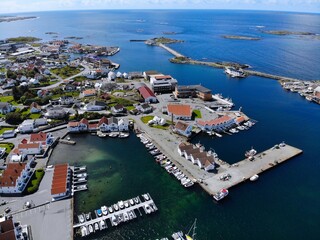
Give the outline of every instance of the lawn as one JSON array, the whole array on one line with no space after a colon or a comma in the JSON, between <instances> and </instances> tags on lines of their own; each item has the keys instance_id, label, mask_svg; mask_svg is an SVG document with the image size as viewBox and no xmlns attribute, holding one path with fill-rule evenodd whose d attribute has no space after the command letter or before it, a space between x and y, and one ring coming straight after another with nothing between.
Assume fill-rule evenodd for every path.
<instances>
[{"instance_id":1,"label":"lawn","mask_svg":"<svg viewBox=\"0 0 320 240\"><path fill-rule=\"evenodd\" d=\"M80 68L79 67L77 68L72 67L68 66L66 66L62 68L56 68L51 70L51 72L61 77L62 78L68 78L77 74L81 72Z\"/></svg>"},{"instance_id":2,"label":"lawn","mask_svg":"<svg viewBox=\"0 0 320 240\"><path fill-rule=\"evenodd\" d=\"M146 124L155 117L151 115L147 115L149 116L145 116L141 117L141 121Z\"/></svg>"},{"instance_id":3,"label":"lawn","mask_svg":"<svg viewBox=\"0 0 320 240\"><path fill-rule=\"evenodd\" d=\"M20 112L23 118L26 119L37 119L41 117L41 113L32 113L30 112L30 108L24 108L26 109L22 109Z\"/></svg>"},{"instance_id":4,"label":"lawn","mask_svg":"<svg viewBox=\"0 0 320 240\"><path fill-rule=\"evenodd\" d=\"M25 194L30 194L35 193L38 189L41 181L44 175L44 170L42 169L37 169L33 174L25 190Z\"/></svg>"},{"instance_id":5,"label":"lawn","mask_svg":"<svg viewBox=\"0 0 320 240\"><path fill-rule=\"evenodd\" d=\"M4 131L9 130L14 130L14 128L8 127L0 127L0 135L3 134Z\"/></svg>"},{"instance_id":6,"label":"lawn","mask_svg":"<svg viewBox=\"0 0 320 240\"><path fill-rule=\"evenodd\" d=\"M1 149L2 148L6 148L6 153L9 154L14 147L14 144L13 143L9 143L3 142L1 143L0 144Z\"/></svg>"},{"instance_id":7,"label":"lawn","mask_svg":"<svg viewBox=\"0 0 320 240\"><path fill-rule=\"evenodd\" d=\"M8 102L12 104L13 105L18 105L18 103L14 101L13 96L1 96L0 98L0 102Z\"/></svg>"},{"instance_id":8,"label":"lawn","mask_svg":"<svg viewBox=\"0 0 320 240\"><path fill-rule=\"evenodd\" d=\"M201 111L199 110L193 110L192 115L193 119L198 118L202 118Z\"/></svg>"}]
</instances>

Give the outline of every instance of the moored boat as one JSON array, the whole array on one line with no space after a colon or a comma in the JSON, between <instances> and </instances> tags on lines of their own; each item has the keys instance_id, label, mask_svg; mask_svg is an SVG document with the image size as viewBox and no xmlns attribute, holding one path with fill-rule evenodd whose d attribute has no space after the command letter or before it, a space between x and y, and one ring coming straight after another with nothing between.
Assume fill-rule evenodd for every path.
<instances>
[{"instance_id":1,"label":"moored boat","mask_svg":"<svg viewBox=\"0 0 320 240\"><path fill-rule=\"evenodd\" d=\"M258 180L259 176L259 175L256 174L254 175L251 177L250 176L250 181L254 181Z\"/></svg>"},{"instance_id":2,"label":"moored boat","mask_svg":"<svg viewBox=\"0 0 320 240\"><path fill-rule=\"evenodd\" d=\"M219 201L227 196L229 192L228 191L227 189L221 189L220 191L213 195L213 198L217 201Z\"/></svg>"}]
</instances>

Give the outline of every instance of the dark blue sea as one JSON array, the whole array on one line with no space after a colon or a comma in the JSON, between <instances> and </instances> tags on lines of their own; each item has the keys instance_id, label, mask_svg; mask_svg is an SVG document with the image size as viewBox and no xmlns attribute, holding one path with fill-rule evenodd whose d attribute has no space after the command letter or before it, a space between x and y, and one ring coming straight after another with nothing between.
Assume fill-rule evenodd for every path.
<instances>
[{"instance_id":1,"label":"dark blue sea","mask_svg":"<svg viewBox=\"0 0 320 240\"><path fill-rule=\"evenodd\" d=\"M146 192L151 194L159 208L159 213L138 220L93 236L92 239L154 239L169 236L175 231L182 230L186 232L197 217L197 239L318 239L320 235L319 221L320 217L320 160L319 156L320 144L320 106L305 100L297 94L286 92L277 81L251 76L245 79L237 80L226 77L222 70L202 66L180 65L171 64L168 60L172 55L160 48L147 46L142 43L128 41L132 39L146 39L163 36L163 32L176 32L168 37L184 40L184 42L170 46L185 55L196 59L220 61L232 61L249 64L255 70L307 80L320 80L320 41L319 37L289 35L283 36L265 34L261 30L284 30L320 34L320 14L312 14L282 12L207 10L198 11L184 10L125 10L113 11L72 11L29 13L24 15L40 17L36 19L6 23L0 23L0 39L11 37L31 35L42 38L45 42L54 38L44 32L56 32L59 39L70 36L83 37L79 42L112 46L120 46L121 51L110 59L121 64L120 72L155 70L172 75L182 84L201 84L219 93L232 98L237 108L241 107L246 114L259 122L250 131L217 139L206 136L200 136L193 140L215 149L221 158L228 162L233 163L243 159L243 153L252 146L261 151L271 147L275 144L284 141L303 150L303 154L261 175L258 182L242 184L231 189L228 197L222 204L215 204L210 197L199 188L184 189L155 163L134 135L125 140L102 139L89 135L72 136L78 141L75 147L59 146L52 156L52 162L85 163L90 171L89 190L76 196L75 213L86 211ZM243 35L262 38L258 41L224 39L222 35Z\"/></svg>"}]
</instances>

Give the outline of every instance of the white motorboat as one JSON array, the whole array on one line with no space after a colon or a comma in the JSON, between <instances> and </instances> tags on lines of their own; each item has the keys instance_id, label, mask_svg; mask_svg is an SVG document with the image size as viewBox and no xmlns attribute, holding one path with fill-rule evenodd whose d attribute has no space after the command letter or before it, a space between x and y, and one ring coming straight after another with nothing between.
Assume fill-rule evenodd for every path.
<instances>
[{"instance_id":1,"label":"white motorboat","mask_svg":"<svg viewBox=\"0 0 320 240\"><path fill-rule=\"evenodd\" d=\"M134 201L135 200L131 199L129 201L131 206L132 205L133 206L134 205Z\"/></svg>"},{"instance_id":2,"label":"white motorboat","mask_svg":"<svg viewBox=\"0 0 320 240\"><path fill-rule=\"evenodd\" d=\"M254 181L258 180L259 176L259 175L256 174L254 175L251 177L250 176L250 181Z\"/></svg>"},{"instance_id":3,"label":"white motorboat","mask_svg":"<svg viewBox=\"0 0 320 240\"><path fill-rule=\"evenodd\" d=\"M106 228L107 227L104 220L101 220L100 223L100 230L102 230Z\"/></svg>"},{"instance_id":4,"label":"white motorboat","mask_svg":"<svg viewBox=\"0 0 320 240\"><path fill-rule=\"evenodd\" d=\"M99 226L98 222L95 222L94 225L94 231L96 231L100 230L99 227Z\"/></svg>"},{"instance_id":5,"label":"white motorboat","mask_svg":"<svg viewBox=\"0 0 320 240\"><path fill-rule=\"evenodd\" d=\"M113 207L115 211L118 211L119 210L119 206L116 204L114 204Z\"/></svg>"},{"instance_id":6,"label":"white motorboat","mask_svg":"<svg viewBox=\"0 0 320 240\"><path fill-rule=\"evenodd\" d=\"M106 206L102 206L101 209L103 215L107 215L108 214L108 210Z\"/></svg>"},{"instance_id":7,"label":"white motorboat","mask_svg":"<svg viewBox=\"0 0 320 240\"><path fill-rule=\"evenodd\" d=\"M88 225L89 233L93 233L94 231L93 226L90 224Z\"/></svg>"},{"instance_id":8,"label":"white motorboat","mask_svg":"<svg viewBox=\"0 0 320 240\"><path fill-rule=\"evenodd\" d=\"M81 229L81 236L83 237L88 235L88 230L86 226L82 226Z\"/></svg>"},{"instance_id":9,"label":"white motorboat","mask_svg":"<svg viewBox=\"0 0 320 240\"><path fill-rule=\"evenodd\" d=\"M122 200L118 202L118 207L119 205L120 209L123 209L124 207L124 202Z\"/></svg>"},{"instance_id":10,"label":"white motorboat","mask_svg":"<svg viewBox=\"0 0 320 240\"><path fill-rule=\"evenodd\" d=\"M258 153L257 152L254 148L251 148L251 150L247 151L246 150L245 157L249 158L254 156Z\"/></svg>"},{"instance_id":11,"label":"white motorboat","mask_svg":"<svg viewBox=\"0 0 320 240\"><path fill-rule=\"evenodd\" d=\"M150 199L148 195L149 194L144 194L142 195L145 200L148 201Z\"/></svg>"},{"instance_id":12,"label":"white motorboat","mask_svg":"<svg viewBox=\"0 0 320 240\"><path fill-rule=\"evenodd\" d=\"M127 209L129 206L129 201L125 201L124 204L124 205Z\"/></svg>"},{"instance_id":13,"label":"white motorboat","mask_svg":"<svg viewBox=\"0 0 320 240\"><path fill-rule=\"evenodd\" d=\"M111 213L113 212L113 209L111 205L109 208L108 206L108 212Z\"/></svg>"}]
</instances>

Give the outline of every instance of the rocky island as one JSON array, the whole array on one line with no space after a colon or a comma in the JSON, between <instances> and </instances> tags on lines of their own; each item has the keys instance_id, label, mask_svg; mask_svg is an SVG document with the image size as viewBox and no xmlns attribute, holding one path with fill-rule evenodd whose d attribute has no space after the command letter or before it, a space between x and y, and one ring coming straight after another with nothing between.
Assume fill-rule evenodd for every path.
<instances>
[{"instance_id":1,"label":"rocky island","mask_svg":"<svg viewBox=\"0 0 320 240\"><path fill-rule=\"evenodd\" d=\"M263 33L275 35L292 35L309 36L313 36L317 34L310 32L299 32L284 30L265 30L261 32L263 32Z\"/></svg>"},{"instance_id":2,"label":"rocky island","mask_svg":"<svg viewBox=\"0 0 320 240\"><path fill-rule=\"evenodd\" d=\"M223 35L222 37L226 39L230 39L243 40L250 40L252 41L261 40L261 38L257 37L244 36L238 35Z\"/></svg>"},{"instance_id":3,"label":"rocky island","mask_svg":"<svg viewBox=\"0 0 320 240\"><path fill-rule=\"evenodd\" d=\"M160 38L153 38L145 41L146 44L149 45L154 45L165 44L180 43L184 42L183 40L179 40L168 38L162 37L158 37Z\"/></svg>"}]
</instances>

